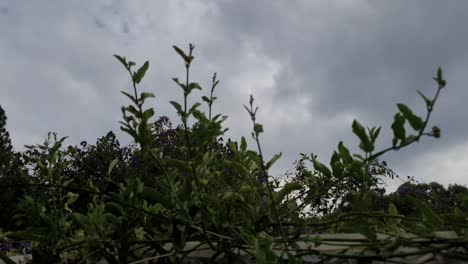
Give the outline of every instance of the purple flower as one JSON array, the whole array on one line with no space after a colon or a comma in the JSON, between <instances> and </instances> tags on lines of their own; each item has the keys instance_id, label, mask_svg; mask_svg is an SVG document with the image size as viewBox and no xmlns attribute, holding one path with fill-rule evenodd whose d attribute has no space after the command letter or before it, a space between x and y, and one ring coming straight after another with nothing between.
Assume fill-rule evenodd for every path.
<instances>
[{"instance_id":1,"label":"purple flower","mask_svg":"<svg viewBox=\"0 0 468 264\"><path fill-rule=\"evenodd\" d=\"M386 190L385 188L378 188L377 191L381 196L385 194Z\"/></svg>"},{"instance_id":2,"label":"purple flower","mask_svg":"<svg viewBox=\"0 0 468 264\"><path fill-rule=\"evenodd\" d=\"M425 190L417 189L414 193L419 196L425 197L426 195L427 194Z\"/></svg>"},{"instance_id":3,"label":"purple flower","mask_svg":"<svg viewBox=\"0 0 468 264\"><path fill-rule=\"evenodd\" d=\"M23 245L24 251L26 254L30 254L32 253L31 242L29 241L25 241Z\"/></svg>"},{"instance_id":4,"label":"purple flower","mask_svg":"<svg viewBox=\"0 0 468 264\"><path fill-rule=\"evenodd\" d=\"M14 247L10 244L2 244L4 245L0 245L0 251L2 251L7 252L12 250L13 248Z\"/></svg>"},{"instance_id":5,"label":"purple flower","mask_svg":"<svg viewBox=\"0 0 468 264\"><path fill-rule=\"evenodd\" d=\"M260 173L258 179L258 181L262 184L266 184L268 180L266 173L263 171L261 172Z\"/></svg>"},{"instance_id":6,"label":"purple flower","mask_svg":"<svg viewBox=\"0 0 468 264\"><path fill-rule=\"evenodd\" d=\"M299 191L299 194L302 195L305 193L305 188L301 188Z\"/></svg>"},{"instance_id":7,"label":"purple flower","mask_svg":"<svg viewBox=\"0 0 468 264\"><path fill-rule=\"evenodd\" d=\"M130 160L130 165L132 168L136 168L138 164L138 159L136 157L132 157Z\"/></svg>"},{"instance_id":8,"label":"purple flower","mask_svg":"<svg viewBox=\"0 0 468 264\"><path fill-rule=\"evenodd\" d=\"M397 191L399 195L404 195L408 193L408 189L405 187L399 187Z\"/></svg>"}]
</instances>

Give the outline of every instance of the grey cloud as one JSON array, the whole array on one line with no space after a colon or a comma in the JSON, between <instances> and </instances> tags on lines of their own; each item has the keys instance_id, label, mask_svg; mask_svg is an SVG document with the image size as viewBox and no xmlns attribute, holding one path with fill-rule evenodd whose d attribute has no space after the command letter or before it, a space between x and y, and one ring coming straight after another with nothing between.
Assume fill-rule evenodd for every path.
<instances>
[{"instance_id":1,"label":"grey cloud","mask_svg":"<svg viewBox=\"0 0 468 264\"><path fill-rule=\"evenodd\" d=\"M206 89L193 95L192 102L208 92L212 74L217 71L221 82L216 94L219 98L214 110L230 116L226 124L231 129L226 136L238 140L243 135L250 139L251 124L242 105L247 104L249 93L253 93L260 107L259 121L266 126L262 138L267 158L282 150L284 155L272 172L277 175L292 167L292 162L299 158L298 152L318 154L320 160L326 163L339 140L357 152L358 142L350 130L353 117L370 126L384 126L379 147L387 147L391 140L390 124L396 109L395 103L404 103L424 115L424 104L417 94L416 88L431 97L435 92L435 84L431 79L439 65L443 65L448 83L447 89L442 92L431 123L442 127L442 138L438 140L424 139L421 144L387 155L384 159L403 176L417 172L432 157L427 154L442 151L460 153L455 147L466 140L467 126L464 118L466 91L467 51L468 38L462 33L468 22L465 13L468 3L461 1L444 2L434 1L371 1L294 1L282 2L237 0L233 1L199 1L141 2L125 1L83 2L77 5L44 1L27 5L20 2L11 2L0 7L0 32L5 38L0 44L0 71L4 73L0 103L5 106L9 119L9 127L17 148L36 139L45 137L48 130L58 131L63 135L70 135L70 144L86 139L91 141L111 130L118 131L119 107L127 101L118 92L129 88L129 80L124 70L111 55L116 53L136 61L139 65L150 59L150 69L142 84L144 90L155 92L158 97L152 103L157 113L169 115L177 124L175 113L167 101L181 99L181 92L169 78L183 76L183 65L171 48L175 44L186 50L189 41L196 45L192 77ZM430 179L432 175L414 175Z\"/></svg>"},{"instance_id":2,"label":"grey cloud","mask_svg":"<svg viewBox=\"0 0 468 264\"><path fill-rule=\"evenodd\" d=\"M288 72L279 75L274 91L275 99L271 102L276 105L296 94L315 99L308 110L321 116L332 117L348 111L354 112L359 120L369 121L364 124L384 125L383 129L388 129L396 110L395 103L405 103L424 115L425 111L416 89L420 90L429 96L435 94L436 86L431 78L440 64L444 67L449 85L442 93L432 121L442 128L444 145L466 140L467 125L454 120L463 120L462 99L468 95L459 76L452 75L453 65L466 69L464 61L468 39L461 31L468 22L464 15L467 6L466 2L416 2L398 1L390 3L380 2L354 1L350 4L319 1L304 3L292 2L282 5L270 5L265 1L231 1L220 4L222 23L227 32L257 41L266 55L281 61L288 61ZM390 155L392 163L401 168L409 165L417 151L404 149L396 155ZM413 146L418 151L434 151L441 146L427 140L425 146ZM390 142L392 133L383 133L382 141ZM333 139L338 132L327 131ZM345 137L348 143L351 137Z\"/></svg>"}]
</instances>

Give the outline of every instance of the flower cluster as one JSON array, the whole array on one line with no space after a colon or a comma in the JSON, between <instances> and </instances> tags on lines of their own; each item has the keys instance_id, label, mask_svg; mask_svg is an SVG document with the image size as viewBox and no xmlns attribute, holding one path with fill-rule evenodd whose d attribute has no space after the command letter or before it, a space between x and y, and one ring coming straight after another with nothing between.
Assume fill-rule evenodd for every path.
<instances>
[{"instance_id":1,"label":"flower cluster","mask_svg":"<svg viewBox=\"0 0 468 264\"><path fill-rule=\"evenodd\" d=\"M417 188L411 188L407 186L403 186L403 185L399 187L397 191L396 191L398 195L403 196L408 195L412 195L421 198L427 198L428 195L426 190L421 189Z\"/></svg>"},{"instance_id":2,"label":"flower cluster","mask_svg":"<svg viewBox=\"0 0 468 264\"><path fill-rule=\"evenodd\" d=\"M376 192L377 190L377 194L378 192L380 196L381 194L381 196L385 194L386 193L386 189L384 188L377 188Z\"/></svg>"},{"instance_id":3,"label":"flower cluster","mask_svg":"<svg viewBox=\"0 0 468 264\"><path fill-rule=\"evenodd\" d=\"M0 241L0 251L7 254L8 255L20 253L21 254L30 254L32 253L31 242L27 241L16 241L12 239L6 238L1 238Z\"/></svg>"},{"instance_id":4,"label":"flower cluster","mask_svg":"<svg viewBox=\"0 0 468 264\"><path fill-rule=\"evenodd\" d=\"M164 153L169 153L173 151L176 147L177 143L177 133L176 129L172 129L172 124L167 116L160 116L158 120L153 124L153 132L155 136L155 141L156 145L162 149Z\"/></svg>"}]
</instances>

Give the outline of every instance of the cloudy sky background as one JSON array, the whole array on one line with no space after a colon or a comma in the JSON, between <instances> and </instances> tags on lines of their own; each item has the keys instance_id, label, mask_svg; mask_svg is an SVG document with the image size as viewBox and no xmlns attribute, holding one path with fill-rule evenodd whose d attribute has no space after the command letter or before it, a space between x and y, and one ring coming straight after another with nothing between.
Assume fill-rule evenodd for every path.
<instances>
[{"instance_id":1,"label":"cloudy sky background","mask_svg":"<svg viewBox=\"0 0 468 264\"><path fill-rule=\"evenodd\" d=\"M421 116L425 116L425 106L415 89L432 98L437 86L432 79L439 65L443 67L448 84L439 97L429 125L438 125L443 132L439 140L426 137L418 144L388 154L383 158L396 173L403 177L410 175L423 182L436 181L445 184L453 183L468 184L468 127L466 111L468 72L468 16L468 1L363 1L266 1L237 0L197 1L124 1L110 0L62 1L56 0L28 1L0 0L0 70L2 74L0 103L7 112L8 126L15 148L22 151L24 144L41 144L49 131L58 132L59 136L70 136L66 143L74 145L83 140L93 142L112 129L125 144L130 139L119 131L120 107L129 103L119 91L131 91L129 76L112 55L119 54L137 62L137 67L149 59L150 68L139 89L156 93L157 99L150 101L157 115L167 115L178 125L178 119L168 100L182 101L182 91L171 81L172 77L184 77L184 65L171 46L177 45L186 51L190 42L196 45L191 77L205 88L202 92L196 91L189 100L193 102L208 94L213 72L217 72L220 83L216 92L218 98L213 111L230 116L225 124L230 129L225 137L239 140L242 135L250 139L251 123L243 105L248 104L249 94L253 94L259 107L258 121L265 126L261 141L267 158L281 151L283 156L270 173L280 175L294 168L292 163L300 157L299 153L317 154L320 161L328 164L333 151L341 139L356 154L358 141L350 129L354 117L367 126L383 126L377 149L389 147L393 136L390 128L397 103L404 103ZM402 182L389 180L389 189L393 189Z\"/></svg>"}]
</instances>

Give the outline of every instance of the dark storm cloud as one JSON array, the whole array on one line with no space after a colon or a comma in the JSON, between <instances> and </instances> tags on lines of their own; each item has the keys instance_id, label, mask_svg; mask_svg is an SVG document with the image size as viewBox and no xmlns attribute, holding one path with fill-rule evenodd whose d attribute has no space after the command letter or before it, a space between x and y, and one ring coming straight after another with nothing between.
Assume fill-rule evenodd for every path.
<instances>
[{"instance_id":1,"label":"dark storm cloud","mask_svg":"<svg viewBox=\"0 0 468 264\"><path fill-rule=\"evenodd\" d=\"M464 88L466 81L461 71L455 71L456 67L466 67L468 36L462 33L468 22L464 15L468 7L468 3L461 1L446 2L434 1L391 1L355 1L351 3L319 1L300 2L292 1L280 6L266 1L226 1L218 7L222 11L223 25L226 31L260 42L261 50L268 56L283 62L287 61L288 73L278 74L272 103L278 105L297 94L314 99L308 110L322 117L332 117L351 111L367 125L382 125L388 130L381 139L387 147L391 139L389 127L398 102L405 103L424 116L426 111L416 89L431 97L435 94L436 86L432 79L438 66L443 66L449 85L442 93L433 116L433 122L443 128L443 144L427 139L425 146L413 146L411 150L401 150L398 155L390 154L391 162L403 171L409 171L413 160L410 155L420 156L425 152L434 152L443 146L456 144L467 140L468 125L464 121L463 98L468 98L468 90ZM303 142L302 148L317 146L313 141ZM332 139L341 132L326 131ZM292 150L302 144L293 144ZM353 142L349 136L344 141ZM350 135L350 123L347 128ZM307 127L314 127L313 122Z\"/></svg>"}]
</instances>

